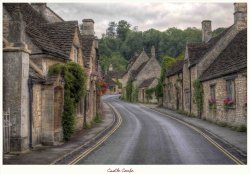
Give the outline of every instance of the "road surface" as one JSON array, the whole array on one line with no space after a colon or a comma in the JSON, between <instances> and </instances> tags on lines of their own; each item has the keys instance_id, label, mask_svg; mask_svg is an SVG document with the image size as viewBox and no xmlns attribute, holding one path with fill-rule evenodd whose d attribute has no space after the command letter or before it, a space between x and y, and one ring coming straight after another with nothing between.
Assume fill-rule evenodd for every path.
<instances>
[{"instance_id":1,"label":"road surface","mask_svg":"<svg viewBox=\"0 0 250 174\"><path fill-rule=\"evenodd\" d=\"M136 104L124 102L118 99L118 96L105 96L104 101L109 103L115 107L122 117L122 123L119 129L103 144L88 156L80 160L77 164L236 164L221 151L213 145L201 135L192 129L164 115L149 109L140 104Z\"/></svg>"}]
</instances>

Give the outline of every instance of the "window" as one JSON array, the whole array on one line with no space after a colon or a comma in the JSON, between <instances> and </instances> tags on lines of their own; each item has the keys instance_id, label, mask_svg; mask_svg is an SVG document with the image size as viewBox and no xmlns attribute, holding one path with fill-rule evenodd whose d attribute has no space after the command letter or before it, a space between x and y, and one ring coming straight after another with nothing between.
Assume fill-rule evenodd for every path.
<instances>
[{"instance_id":1,"label":"window","mask_svg":"<svg viewBox=\"0 0 250 174\"><path fill-rule=\"evenodd\" d=\"M214 84L210 86L210 98L212 99L216 99L216 93L215 88L215 84Z\"/></svg>"},{"instance_id":2,"label":"window","mask_svg":"<svg viewBox=\"0 0 250 174\"><path fill-rule=\"evenodd\" d=\"M227 80L226 83L226 90L227 98L234 99L235 99L235 89L234 80Z\"/></svg>"},{"instance_id":3,"label":"window","mask_svg":"<svg viewBox=\"0 0 250 174\"><path fill-rule=\"evenodd\" d=\"M77 47L73 46L73 50L74 58L74 62L77 63L78 61L78 52Z\"/></svg>"}]
</instances>

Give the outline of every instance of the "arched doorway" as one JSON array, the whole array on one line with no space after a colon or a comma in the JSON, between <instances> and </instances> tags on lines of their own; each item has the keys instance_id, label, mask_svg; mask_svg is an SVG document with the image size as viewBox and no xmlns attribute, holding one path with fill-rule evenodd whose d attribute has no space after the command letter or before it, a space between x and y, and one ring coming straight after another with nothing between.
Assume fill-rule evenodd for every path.
<instances>
[{"instance_id":1,"label":"arched doorway","mask_svg":"<svg viewBox=\"0 0 250 174\"><path fill-rule=\"evenodd\" d=\"M54 141L60 141L61 139L62 122L62 118L63 104L63 89L60 87L55 87L54 90Z\"/></svg>"}]
</instances>

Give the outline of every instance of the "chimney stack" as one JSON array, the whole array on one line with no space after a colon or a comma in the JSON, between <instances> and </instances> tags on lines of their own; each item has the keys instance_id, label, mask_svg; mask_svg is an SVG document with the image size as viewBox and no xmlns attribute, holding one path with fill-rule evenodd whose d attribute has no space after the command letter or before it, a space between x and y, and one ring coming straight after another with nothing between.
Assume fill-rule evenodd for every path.
<instances>
[{"instance_id":1,"label":"chimney stack","mask_svg":"<svg viewBox=\"0 0 250 174\"><path fill-rule=\"evenodd\" d=\"M211 21L209 20L203 20L202 23L202 42L203 42L207 43L212 37L212 30Z\"/></svg>"},{"instance_id":2,"label":"chimney stack","mask_svg":"<svg viewBox=\"0 0 250 174\"><path fill-rule=\"evenodd\" d=\"M156 54L155 56L155 47L153 45L151 48L151 56L155 58Z\"/></svg>"},{"instance_id":3,"label":"chimney stack","mask_svg":"<svg viewBox=\"0 0 250 174\"><path fill-rule=\"evenodd\" d=\"M234 3L234 10L235 8L234 17L234 23L239 30L243 29L247 27L247 3Z\"/></svg>"},{"instance_id":4,"label":"chimney stack","mask_svg":"<svg viewBox=\"0 0 250 174\"><path fill-rule=\"evenodd\" d=\"M31 3L31 6L38 12L47 20L46 12L47 4L45 3Z\"/></svg>"},{"instance_id":5,"label":"chimney stack","mask_svg":"<svg viewBox=\"0 0 250 174\"><path fill-rule=\"evenodd\" d=\"M83 35L93 35L94 37L94 21L91 19L84 19L82 20L83 24Z\"/></svg>"}]
</instances>

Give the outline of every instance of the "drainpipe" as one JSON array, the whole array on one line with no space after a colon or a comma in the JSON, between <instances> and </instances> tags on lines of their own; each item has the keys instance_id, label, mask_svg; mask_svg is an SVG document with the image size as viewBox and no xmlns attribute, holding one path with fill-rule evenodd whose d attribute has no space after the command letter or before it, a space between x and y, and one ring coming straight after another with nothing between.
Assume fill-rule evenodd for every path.
<instances>
[{"instance_id":1,"label":"drainpipe","mask_svg":"<svg viewBox=\"0 0 250 174\"><path fill-rule=\"evenodd\" d=\"M191 79L191 68L189 68L189 74L190 88L190 112L191 114L192 104L192 87L191 82L192 84Z\"/></svg>"},{"instance_id":2,"label":"drainpipe","mask_svg":"<svg viewBox=\"0 0 250 174\"><path fill-rule=\"evenodd\" d=\"M28 81L29 95L29 148L33 148L32 141L32 129L33 115L32 111L33 95L33 82L31 78L30 77Z\"/></svg>"}]
</instances>

